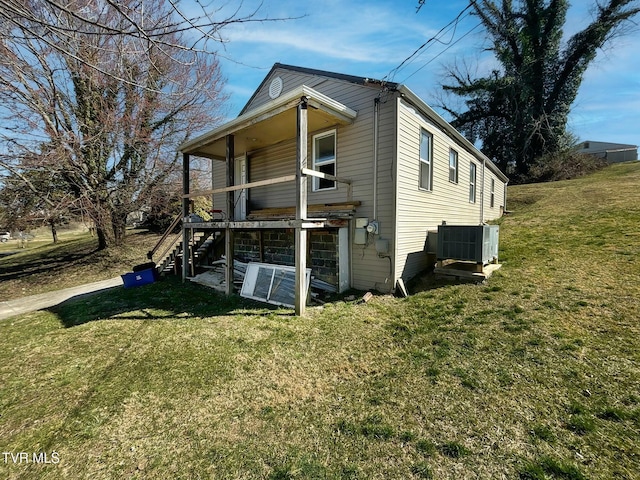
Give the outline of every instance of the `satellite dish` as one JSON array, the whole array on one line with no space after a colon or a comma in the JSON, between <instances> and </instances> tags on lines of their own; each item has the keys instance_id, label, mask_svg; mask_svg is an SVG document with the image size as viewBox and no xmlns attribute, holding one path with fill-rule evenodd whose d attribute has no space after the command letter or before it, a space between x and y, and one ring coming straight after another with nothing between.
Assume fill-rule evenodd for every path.
<instances>
[{"instance_id":1,"label":"satellite dish","mask_svg":"<svg viewBox=\"0 0 640 480\"><path fill-rule=\"evenodd\" d=\"M272 80L272 81L269 88L269 95L271 99L275 99L280 96L281 93L283 88L283 81L281 77L277 77Z\"/></svg>"}]
</instances>

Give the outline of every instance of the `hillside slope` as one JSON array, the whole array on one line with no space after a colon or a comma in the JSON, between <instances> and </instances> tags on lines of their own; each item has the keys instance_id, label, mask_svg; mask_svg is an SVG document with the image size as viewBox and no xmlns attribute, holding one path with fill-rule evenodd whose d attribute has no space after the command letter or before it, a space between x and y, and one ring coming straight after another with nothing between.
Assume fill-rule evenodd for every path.
<instances>
[{"instance_id":1,"label":"hillside slope","mask_svg":"<svg viewBox=\"0 0 640 480\"><path fill-rule=\"evenodd\" d=\"M0 477L12 479L208 478L231 479L569 479L639 479L640 463L640 163L615 165L594 175L571 181L509 188L510 214L501 219L501 269L484 285L447 283L426 276L408 299L377 296L368 303L336 302L312 309L306 318L213 293L204 287L167 280L136 289L113 291L0 323L0 435L2 452L57 452L61 462L47 465L0 463Z\"/></svg>"}]
</instances>

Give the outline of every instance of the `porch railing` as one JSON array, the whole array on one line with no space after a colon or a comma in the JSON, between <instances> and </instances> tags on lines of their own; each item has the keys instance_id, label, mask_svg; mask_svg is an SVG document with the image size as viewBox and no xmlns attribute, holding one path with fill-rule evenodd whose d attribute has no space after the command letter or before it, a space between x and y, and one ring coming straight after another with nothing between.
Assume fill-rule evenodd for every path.
<instances>
[{"instance_id":1,"label":"porch railing","mask_svg":"<svg viewBox=\"0 0 640 480\"><path fill-rule=\"evenodd\" d=\"M198 191L183 195L183 198L191 198L229 192L263 186L273 185L283 183L292 182L296 180L296 175L286 175L286 176L251 182L243 184ZM347 201L353 200L352 189L352 180L331 175L305 168L300 170L303 175L324 179L341 183L347 184Z\"/></svg>"}]
</instances>

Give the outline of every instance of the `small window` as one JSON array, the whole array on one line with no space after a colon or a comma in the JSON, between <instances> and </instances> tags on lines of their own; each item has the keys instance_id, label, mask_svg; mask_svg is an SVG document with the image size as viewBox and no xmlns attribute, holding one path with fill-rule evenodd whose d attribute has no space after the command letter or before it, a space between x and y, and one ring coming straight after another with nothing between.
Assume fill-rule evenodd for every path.
<instances>
[{"instance_id":1,"label":"small window","mask_svg":"<svg viewBox=\"0 0 640 480\"><path fill-rule=\"evenodd\" d=\"M450 148L449 163L449 181L453 183L458 183L458 152Z\"/></svg>"},{"instance_id":2,"label":"small window","mask_svg":"<svg viewBox=\"0 0 640 480\"><path fill-rule=\"evenodd\" d=\"M420 148L419 181L419 188L426 190L432 190L433 184L432 176L433 170L433 163L432 159L433 153L433 135L423 129L421 132Z\"/></svg>"},{"instance_id":3,"label":"small window","mask_svg":"<svg viewBox=\"0 0 640 480\"><path fill-rule=\"evenodd\" d=\"M469 189L469 202L474 203L476 202L476 165L472 162L470 165Z\"/></svg>"},{"instance_id":4,"label":"small window","mask_svg":"<svg viewBox=\"0 0 640 480\"><path fill-rule=\"evenodd\" d=\"M331 176L336 176L336 130L317 135L313 137L313 169ZM313 191L331 190L336 188L336 182L331 180L314 177L313 182Z\"/></svg>"},{"instance_id":5,"label":"small window","mask_svg":"<svg viewBox=\"0 0 640 480\"><path fill-rule=\"evenodd\" d=\"M493 208L495 203L495 179L492 178L491 181L490 200L490 207Z\"/></svg>"}]
</instances>

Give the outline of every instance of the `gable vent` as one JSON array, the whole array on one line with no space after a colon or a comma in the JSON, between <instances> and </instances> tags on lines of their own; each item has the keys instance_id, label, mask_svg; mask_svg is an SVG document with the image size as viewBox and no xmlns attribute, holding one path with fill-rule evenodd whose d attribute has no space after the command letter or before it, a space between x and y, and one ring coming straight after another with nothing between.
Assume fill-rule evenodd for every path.
<instances>
[{"instance_id":1,"label":"gable vent","mask_svg":"<svg viewBox=\"0 0 640 480\"><path fill-rule=\"evenodd\" d=\"M271 99L275 99L281 95L283 87L283 81L281 77L277 77L272 80L272 81L269 88L269 95Z\"/></svg>"}]
</instances>

